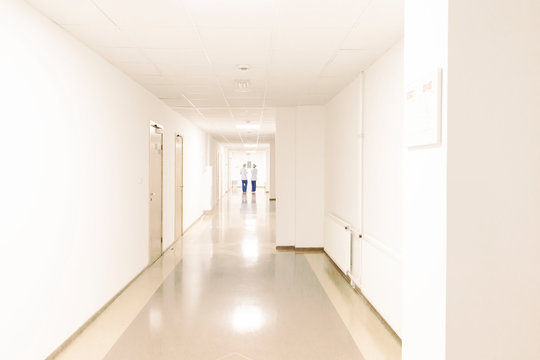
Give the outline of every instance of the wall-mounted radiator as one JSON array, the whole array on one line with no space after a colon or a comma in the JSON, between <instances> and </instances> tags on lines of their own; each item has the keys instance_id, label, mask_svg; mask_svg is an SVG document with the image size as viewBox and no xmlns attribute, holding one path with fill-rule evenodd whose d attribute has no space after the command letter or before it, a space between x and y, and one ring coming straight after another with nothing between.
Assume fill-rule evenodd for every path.
<instances>
[{"instance_id":1,"label":"wall-mounted radiator","mask_svg":"<svg viewBox=\"0 0 540 360\"><path fill-rule=\"evenodd\" d=\"M361 262L361 235L348 223L331 213L327 213L325 220L325 237L324 250L345 275L349 276L351 281L351 285L355 286L360 284Z\"/></svg>"},{"instance_id":2,"label":"wall-mounted radiator","mask_svg":"<svg viewBox=\"0 0 540 360\"><path fill-rule=\"evenodd\" d=\"M359 288L364 295L383 317L399 336L401 332L401 264L400 255L396 253L386 245L368 234L361 234L348 223L331 213L327 213L325 219L325 229L324 250L339 268L350 280L351 286Z\"/></svg>"}]
</instances>

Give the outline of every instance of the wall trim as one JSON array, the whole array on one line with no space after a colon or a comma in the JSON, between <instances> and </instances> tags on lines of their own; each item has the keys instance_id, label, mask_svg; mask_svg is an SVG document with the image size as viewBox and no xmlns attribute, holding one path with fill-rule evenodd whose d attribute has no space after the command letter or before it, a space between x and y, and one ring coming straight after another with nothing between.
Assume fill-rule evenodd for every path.
<instances>
[{"instance_id":1,"label":"wall trim","mask_svg":"<svg viewBox=\"0 0 540 360\"><path fill-rule=\"evenodd\" d=\"M276 246L276 250L279 252L285 252L306 253L323 253L324 251L323 247L306 247L286 246Z\"/></svg>"},{"instance_id":2,"label":"wall trim","mask_svg":"<svg viewBox=\"0 0 540 360\"><path fill-rule=\"evenodd\" d=\"M381 241L372 236L368 233L364 233L363 235L362 233L362 240L372 245L379 250L388 255L389 255L399 262L401 263L401 254L397 252Z\"/></svg>"},{"instance_id":3,"label":"wall trim","mask_svg":"<svg viewBox=\"0 0 540 360\"><path fill-rule=\"evenodd\" d=\"M45 360L51 360L58 356L64 349L68 346L100 315L136 280L147 270L159 260L163 257L163 255L182 239L186 232L189 230L202 219L205 214L203 213L185 230L182 236L171 243L154 262L147 265L132 279L119 291L108 301L95 313L87 320L49 355L47 356Z\"/></svg>"},{"instance_id":4,"label":"wall trim","mask_svg":"<svg viewBox=\"0 0 540 360\"><path fill-rule=\"evenodd\" d=\"M68 346L95 320L131 285L136 280L150 267L158 260L162 257L165 252L165 250L155 261L147 265L132 279L119 291L108 301L95 313L87 320L71 335L53 351L50 355L46 357L46 360L50 360L55 358ZM176 241L167 248L168 250Z\"/></svg>"},{"instance_id":5,"label":"wall trim","mask_svg":"<svg viewBox=\"0 0 540 360\"><path fill-rule=\"evenodd\" d=\"M185 229L182 235L182 236L184 235L196 224L207 214L206 211L202 211L204 212L190 225ZM174 245L174 242L173 243Z\"/></svg>"}]
</instances>

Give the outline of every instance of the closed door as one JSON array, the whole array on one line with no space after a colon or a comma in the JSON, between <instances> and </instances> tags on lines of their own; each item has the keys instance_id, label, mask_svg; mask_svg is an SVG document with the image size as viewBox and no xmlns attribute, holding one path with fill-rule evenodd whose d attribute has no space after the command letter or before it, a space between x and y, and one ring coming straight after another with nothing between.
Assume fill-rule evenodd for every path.
<instances>
[{"instance_id":1,"label":"closed door","mask_svg":"<svg viewBox=\"0 0 540 360\"><path fill-rule=\"evenodd\" d=\"M179 240L183 233L183 139L181 135L177 135L175 145L175 240Z\"/></svg>"},{"instance_id":2,"label":"closed door","mask_svg":"<svg viewBox=\"0 0 540 360\"><path fill-rule=\"evenodd\" d=\"M158 125L152 124L150 127L150 151L149 174L149 207L150 211L149 216L149 263L153 263L162 253L163 232L162 225L162 209L163 205L162 196L163 140L163 131Z\"/></svg>"}]
</instances>

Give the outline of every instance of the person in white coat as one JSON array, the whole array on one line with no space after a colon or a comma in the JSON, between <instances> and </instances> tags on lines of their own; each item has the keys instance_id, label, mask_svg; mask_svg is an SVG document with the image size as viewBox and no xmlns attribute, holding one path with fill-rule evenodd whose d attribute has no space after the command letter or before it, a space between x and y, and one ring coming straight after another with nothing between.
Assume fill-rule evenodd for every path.
<instances>
[{"instance_id":1,"label":"person in white coat","mask_svg":"<svg viewBox=\"0 0 540 360\"><path fill-rule=\"evenodd\" d=\"M246 164L243 164L243 166L240 171L241 178L242 184L242 189L243 193L246 193L247 189L248 180L247 179L247 173Z\"/></svg>"},{"instance_id":2,"label":"person in white coat","mask_svg":"<svg viewBox=\"0 0 540 360\"><path fill-rule=\"evenodd\" d=\"M253 167L251 171L251 179L252 189L252 193L255 193L256 191L256 185L258 169L257 169L255 164L253 164Z\"/></svg>"}]
</instances>

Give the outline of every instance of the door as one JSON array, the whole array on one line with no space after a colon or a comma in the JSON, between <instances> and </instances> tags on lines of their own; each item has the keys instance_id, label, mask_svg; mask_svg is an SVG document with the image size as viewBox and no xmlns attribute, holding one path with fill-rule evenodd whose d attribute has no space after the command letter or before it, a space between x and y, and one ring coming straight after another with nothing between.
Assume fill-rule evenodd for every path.
<instances>
[{"instance_id":1,"label":"door","mask_svg":"<svg viewBox=\"0 0 540 360\"><path fill-rule=\"evenodd\" d=\"M163 166L163 130L158 124L150 124L150 148L149 171L149 190L150 194L149 199L149 232L149 263L153 263L162 254L163 232L162 221L163 197L162 188Z\"/></svg>"},{"instance_id":2,"label":"door","mask_svg":"<svg viewBox=\"0 0 540 360\"><path fill-rule=\"evenodd\" d=\"M177 134L175 140L175 241L180 239L183 234L183 141L183 137Z\"/></svg>"},{"instance_id":3,"label":"door","mask_svg":"<svg viewBox=\"0 0 540 360\"><path fill-rule=\"evenodd\" d=\"M223 175L222 162L222 155L219 151L217 154L217 163L218 169L217 173L218 179L218 200L220 200L223 194L222 193L222 179Z\"/></svg>"}]
</instances>

